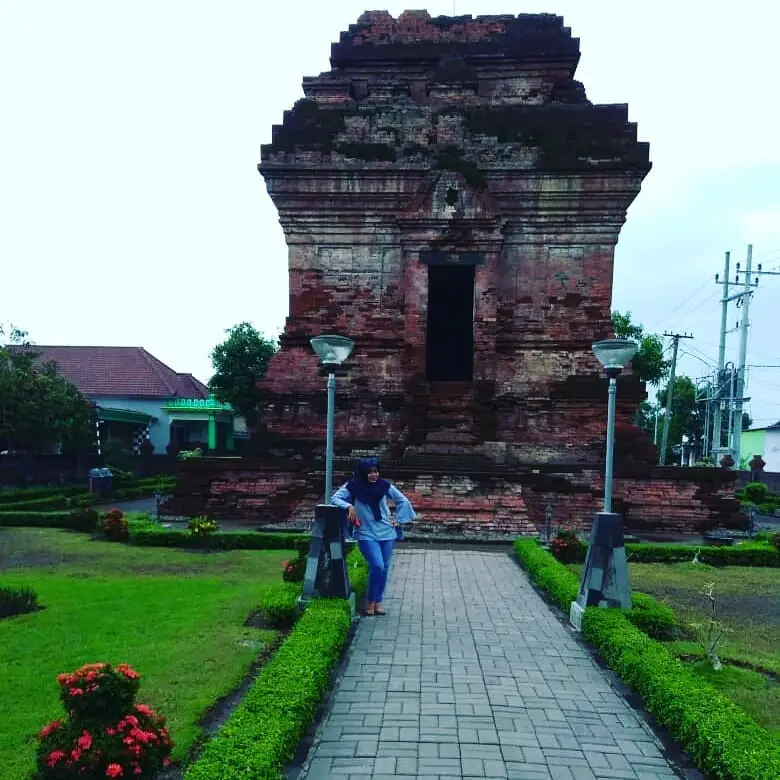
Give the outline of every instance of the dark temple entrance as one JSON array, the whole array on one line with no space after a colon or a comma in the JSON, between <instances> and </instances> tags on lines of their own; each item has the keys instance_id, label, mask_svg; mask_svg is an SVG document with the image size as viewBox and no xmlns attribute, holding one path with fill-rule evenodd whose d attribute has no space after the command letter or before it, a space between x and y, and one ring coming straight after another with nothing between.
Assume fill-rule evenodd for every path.
<instances>
[{"instance_id":1,"label":"dark temple entrance","mask_svg":"<svg viewBox=\"0 0 780 780\"><path fill-rule=\"evenodd\" d=\"M474 289L474 265L428 265L427 365L426 369L427 379L434 382L451 381L471 381L473 373L473 311Z\"/></svg>"}]
</instances>

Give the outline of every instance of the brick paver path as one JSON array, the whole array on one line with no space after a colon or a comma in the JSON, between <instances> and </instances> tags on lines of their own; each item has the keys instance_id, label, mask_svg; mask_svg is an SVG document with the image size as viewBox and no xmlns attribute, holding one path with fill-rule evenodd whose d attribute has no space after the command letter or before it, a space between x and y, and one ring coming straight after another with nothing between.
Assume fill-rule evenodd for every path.
<instances>
[{"instance_id":1,"label":"brick paver path","mask_svg":"<svg viewBox=\"0 0 780 780\"><path fill-rule=\"evenodd\" d=\"M332 705L319 729L302 775L305 780L411 778L512 778L532 780L585 780L621 778L628 780L671 780L678 777L663 755L658 740L620 694L611 687L603 671L531 587L526 576L506 554L493 552L422 550L397 551L385 603L388 616L363 619L357 629L344 672L333 695Z\"/></svg>"}]
</instances>

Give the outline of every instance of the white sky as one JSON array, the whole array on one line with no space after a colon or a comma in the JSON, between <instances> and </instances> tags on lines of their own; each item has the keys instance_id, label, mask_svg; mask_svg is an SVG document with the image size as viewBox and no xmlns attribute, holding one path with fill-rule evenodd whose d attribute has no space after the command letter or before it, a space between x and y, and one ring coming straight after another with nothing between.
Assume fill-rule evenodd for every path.
<instances>
[{"instance_id":1,"label":"white sky","mask_svg":"<svg viewBox=\"0 0 780 780\"><path fill-rule=\"evenodd\" d=\"M26 328L36 343L140 345L172 366L207 380L211 372L208 354L230 325L247 319L271 337L281 330L287 310L286 248L275 210L255 166L272 127L301 94L301 78L327 70L330 45L368 7L384 7L396 16L408 7L425 7L432 14L537 12L561 13L581 43L580 78L593 102L627 102L641 140L649 140L654 167L630 213L617 250L614 305L655 331L691 329L697 339L682 343L681 371L696 378L716 359L720 310L714 274L722 269L724 250L743 263L748 242L765 270L780 267L780 157L776 47L780 3L745 0L714 13L715 4L701 0L528 2L438 1L421 4L305 0L271 3L258 0L0 0L0 320ZM780 347L775 346L780 280L766 277L753 301L749 364L780 366ZM780 420L780 368L755 368L750 375L751 410L758 423ZM737 336L731 335L727 359L737 361Z\"/></svg>"}]
</instances>

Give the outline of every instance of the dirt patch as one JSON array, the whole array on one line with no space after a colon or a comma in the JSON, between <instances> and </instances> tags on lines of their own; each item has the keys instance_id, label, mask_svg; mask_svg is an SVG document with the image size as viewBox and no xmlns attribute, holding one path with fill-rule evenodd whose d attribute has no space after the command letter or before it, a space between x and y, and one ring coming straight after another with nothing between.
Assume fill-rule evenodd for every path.
<instances>
[{"instance_id":1,"label":"dirt patch","mask_svg":"<svg viewBox=\"0 0 780 780\"><path fill-rule=\"evenodd\" d=\"M758 621L773 629L780 630L780 599L775 595L721 593L716 593L718 615L724 619L735 618L742 622L746 617L752 623ZM695 611L700 612L707 609L706 598L695 589L687 588L676 588L667 586L659 596L663 599L676 603Z\"/></svg>"}]
</instances>

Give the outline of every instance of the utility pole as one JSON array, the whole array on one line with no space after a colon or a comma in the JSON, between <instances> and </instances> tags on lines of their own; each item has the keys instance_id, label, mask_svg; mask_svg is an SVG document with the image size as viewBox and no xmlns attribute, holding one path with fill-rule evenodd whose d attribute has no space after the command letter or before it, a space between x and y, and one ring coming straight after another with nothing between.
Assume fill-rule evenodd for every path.
<instances>
[{"instance_id":1,"label":"utility pole","mask_svg":"<svg viewBox=\"0 0 780 780\"><path fill-rule=\"evenodd\" d=\"M737 379L736 405L734 418L733 441L735 468L739 470L741 447L742 413L744 400L746 355L748 331L750 325L749 316L749 310L752 293L751 285L752 265L752 245L748 245L744 288L741 300L743 310L740 327L740 346ZM739 265L736 271L739 272Z\"/></svg>"},{"instance_id":2,"label":"utility pole","mask_svg":"<svg viewBox=\"0 0 780 780\"><path fill-rule=\"evenodd\" d=\"M737 377L736 406L733 425L733 455L735 462L735 468L739 469L741 454L741 441L743 406L744 402L750 400L744 396L746 380L746 357L748 330L750 326L749 313L750 302L755 288L758 287L760 276L780 276L780 272L774 271L763 271L760 263L756 272L752 271L752 243L747 247L747 255L744 288L740 295L743 313L740 325L740 350ZM739 264L737 264L737 283L739 283Z\"/></svg>"},{"instance_id":3,"label":"utility pole","mask_svg":"<svg viewBox=\"0 0 780 780\"><path fill-rule=\"evenodd\" d=\"M714 464L717 465L722 446L722 411L723 407L722 394L722 381L725 358L728 305L730 252L726 251L725 256L724 279L721 283L716 273L715 282L723 285L723 291L720 334L719 335L719 343L718 364L715 385L715 402L714 406L712 440L711 451Z\"/></svg>"},{"instance_id":4,"label":"utility pole","mask_svg":"<svg viewBox=\"0 0 780 780\"><path fill-rule=\"evenodd\" d=\"M671 405L672 405L679 341L682 338L692 339L693 335L674 333L674 334L665 332L664 336L673 338L673 355L671 364L670 377L668 386L661 448L659 454L659 465L665 465L671 415Z\"/></svg>"}]
</instances>

